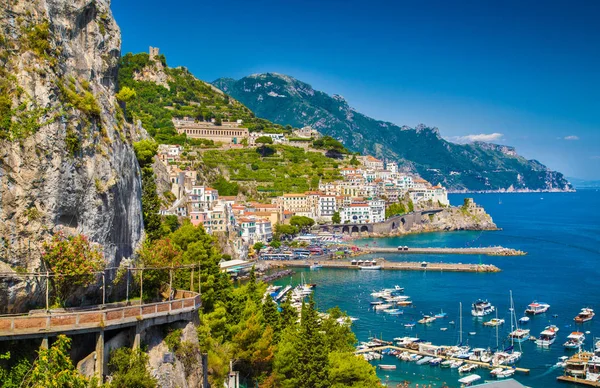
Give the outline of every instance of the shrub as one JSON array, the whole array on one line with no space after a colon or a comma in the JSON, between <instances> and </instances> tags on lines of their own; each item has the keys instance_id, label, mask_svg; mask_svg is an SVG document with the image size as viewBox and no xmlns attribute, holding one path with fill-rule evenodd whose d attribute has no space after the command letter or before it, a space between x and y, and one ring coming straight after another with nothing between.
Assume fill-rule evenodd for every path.
<instances>
[{"instance_id":1,"label":"shrub","mask_svg":"<svg viewBox=\"0 0 600 388\"><path fill-rule=\"evenodd\" d=\"M104 267L104 261L103 254L98 246L94 245L84 235L66 236L63 232L56 233L50 242L44 242L42 259L50 270L50 271L56 275L50 278L54 290L55 290L59 305L63 305L78 287L87 287L95 280L96 276L95 272L101 271Z\"/></svg>"}]
</instances>

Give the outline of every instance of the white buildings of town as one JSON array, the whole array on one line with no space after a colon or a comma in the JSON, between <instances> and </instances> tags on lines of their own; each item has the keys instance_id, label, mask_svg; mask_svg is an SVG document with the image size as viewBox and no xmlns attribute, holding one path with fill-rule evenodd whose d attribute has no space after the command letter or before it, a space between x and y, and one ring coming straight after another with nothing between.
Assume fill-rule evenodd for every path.
<instances>
[{"instance_id":1,"label":"white buildings of town","mask_svg":"<svg viewBox=\"0 0 600 388\"><path fill-rule=\"evenodd\" d=\"M293 215L309 217L320 223L332 222L334 215L338 213L342 224L378 223L384 221L386 205L407 197L415 204L426 203L431 206L449 206L446 189L439 185L434 186L419 177L400 172L397 163L383 161L371 156L359 157L361 165L339 169L342 180L331 182L320 182L318 190L301 193L287 193L272 200L272 204L239 201L234 197L221 197L217 190L197 183L197 173L190 169L182 169L177 166L183 153L183 147L176 145L159 145L158 156L168 170L171 192L168 196L172 202L168 207L161 210L161 214L187 218L195 225L202 225L209 234L221 233L234 241L234 246L238 253L243 256L251 245L258 241L268 242L272 239L275 225L279 223L289 223ZM283 135L277 134L249 133L247 143L253 143L259 136L270 136L275 143L288 142ZM308 126L294 132L294 136L307 138L320 136Z\"/></svg>"}]
</instances>

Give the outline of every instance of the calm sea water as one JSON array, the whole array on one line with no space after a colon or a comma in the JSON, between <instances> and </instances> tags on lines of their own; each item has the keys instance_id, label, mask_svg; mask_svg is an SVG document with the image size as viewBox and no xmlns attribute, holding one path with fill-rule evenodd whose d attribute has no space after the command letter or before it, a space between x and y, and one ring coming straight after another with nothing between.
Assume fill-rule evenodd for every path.
<instances>
[{"instance_id":1,"label":"calm sea water","mask_svg":"<svg viewBox=\"0 0 600 388\"><path fill-rule=\"evenodd\" d=\"M535 337L549 324L556 324L560 329L557 340L549 349L543 349L528 341L522 344L524 355L518 365L532 370L530 376L515 374L517 380L530 387L571 387L555 380L562 371L553 367L559 356L572 354L561 346L570 332L575 330L590 331L585 346L590 349L595 335L600 337L600 314L592 321L577 327L572 318L584 307L590 306L600 313L600 191L582 189L576 193L485 194L450 195L451 204L459 205L467 195L486 208L502 231L433 233L374 240L360 240L355 243L394 247L400 245L442 247L455 247L500 245L526 251L529 255L521 257L500 257L457 255L387 255L385 259L395 261L411 261L478 262L495 264L503 270L498 274L486 274L426 272L367 271L324 269L305 272L306 281L318 284L314 295L320 310L337 306L359 320L354 323L353 329L360 341L366 341L371 335L389 340L398 336L416 336L436 344L454 345L458 343L459 302L463 302L463 341L478 347L496 347L496 329L485 327L470 315L470 304L478 298L489 299L498 309L498 317L506 319L506 324L498 330L500 347L509 345L506 339L510 330L509 291L513 292L517 317L522 316L527 304L535 300L551 304L549 313L532 317L527 327ZM426 382L439 387L445 382L452 387L458 387L458 371L399 361L387 355L380 363L399 365L396 371L378 371L380 378L395 387L395 382L407 380L413 384ZM370 311L371 291L395 286L405 287L405 294L411 296L415 307L404 309L404 315L395 317ZM419 319L422 314L436 313L443 310L449 317L427 326L417 324L412 330L404 328L403 323ZM489 380L489 371L480 369L474 372ZM294 284L300 281L299 272L291 280ZM280 280L279 284L290 283L289 279ZM449 325L448 321L456 321L456 326Z\"/></svg>"}]
</instances>

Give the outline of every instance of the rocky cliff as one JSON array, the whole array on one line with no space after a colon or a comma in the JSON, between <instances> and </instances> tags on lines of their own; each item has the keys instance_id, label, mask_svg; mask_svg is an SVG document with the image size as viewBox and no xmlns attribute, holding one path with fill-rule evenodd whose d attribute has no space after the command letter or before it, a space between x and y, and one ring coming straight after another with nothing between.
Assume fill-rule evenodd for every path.
<instances>
[{"instance_id":1,"label":"rocky cliff","mask_svg":"<svg viewBox=\"0 0 600 388\"><path fill-rule=\"evenodd\" d=\"M88 235L92 241L102 245L108 266L117 265L122 258L131 256L143 235L140 172L131 144L143 132L125 122L123 112L115 96L121 39L119 29L111 14L109 0L32 0L4 2L0 12L0 218L0 272L34 271L40 268L41 243L59 229ZM5 312L25 308L23 295L33 304L43 289L33 280L21 281L16 279L0 281L0 311Z\"/></svg>"}]
</instances>

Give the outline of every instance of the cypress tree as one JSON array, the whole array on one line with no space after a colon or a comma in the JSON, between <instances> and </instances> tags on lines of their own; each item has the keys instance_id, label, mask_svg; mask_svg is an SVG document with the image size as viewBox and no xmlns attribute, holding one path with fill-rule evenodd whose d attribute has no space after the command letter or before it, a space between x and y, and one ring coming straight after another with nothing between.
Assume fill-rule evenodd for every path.
<instances>
[{"instance_id":1,"label":"cypress tree","mask_svg":"<svg viewBox=\"0 0 600 388\"><path fill-rule=\"evenodd\" d=\"M295 325L298 318L298 315L291 303L291 298L289 294L288 294L285 299L283 303L281 303L281 330Z\"/></svg>"},{"instance_id":2,"label":"cypress tree","mask_svg":"<svg viewBox=\"0 0 600 388\"><path fill-rule=\"evenodd\" d=\"M315 308L314 301L312 295L307 303L303 304L301 318L299 337L299 344L298 361L296 365L295 372L298 383L298 388L325 388L330 386L328 379L328 350L326 345L324 336L321 331L318 314Z\"/></svg>"}]
</instances>

